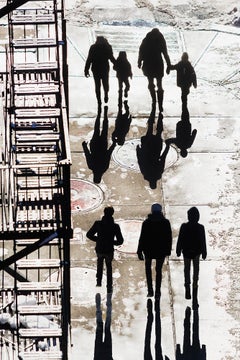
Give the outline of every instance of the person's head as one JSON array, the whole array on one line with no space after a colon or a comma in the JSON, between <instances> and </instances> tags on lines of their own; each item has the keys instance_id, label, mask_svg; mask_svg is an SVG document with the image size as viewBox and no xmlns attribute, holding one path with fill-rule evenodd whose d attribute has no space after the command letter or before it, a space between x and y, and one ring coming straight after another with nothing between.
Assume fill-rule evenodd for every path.
<instances>
[{"instance_id":1,"label":"person's head","mask_svg":"<svg viewBox=\"0 0 240 360\"><path fill-rule=\"evenodd\" d=\"M180 151L180 155L184 158L186 158L188 154L188 153L187 149L181 149Z\"/></svg>"},{"instance_id":2,"label":"person's head","mask_svg":"<svg viewBox=\"0 0 240 360\"><path fill-rule=\"evenodd\" d=\"M183 52L181 59L182 61L187 62L189 58L188 55L188 53L187 52Z\"/></svg>"},{"instance_id":3,"label":"person's head","mask_svg":"<svg viewBox=\"0 0 240 360\"><path fill-rule=\"evenodd\" d=\"M162 211L162 206L158 203L154 203L153 205L152 203L151 210L152 214L155 213L161 213Z\"/></svg>"},{"instance_id":4,"label":"person's head","mask_svg":"<svg viewBox=\"0 0 240 360\"><path fill-rule=\"evenodd\" d=\"M200 214L197 208L196 207L192 207L188 210L187 215L188 213L188 218L189 222L193 222L197 223L198 222L200 218Z\"/></svg>"},{"instance_id":5,"label":"person's head","mask_svg":"<svg viewBox=\"0 0 240 360\"><path fill-rule=\"evenodd\" d=\"M112 217L114 213L114 208L112 206L108 206L104 208L104 215L107 217Z\"/></svg>"},{"instance_id":6,"label":"person's head","mask_svg":"<svg viewBox=\"0 0 240 360\"><path fill-rule=\"evenodd\" d=\"M106 38L102 36L97 36L96 39L96 44L107 44L108 43Z\"/></svg>"},{"instance_id":7,"label":"person's head","mask_svg":"<svg viewBox=\"0 0 240 360\"><path fill-rule=\"evenodd\" d=\"M126 59L127 57L126 51L120 51L119 54L118 58L119 56L119 59Z\"/></svg>"}]
</instances>

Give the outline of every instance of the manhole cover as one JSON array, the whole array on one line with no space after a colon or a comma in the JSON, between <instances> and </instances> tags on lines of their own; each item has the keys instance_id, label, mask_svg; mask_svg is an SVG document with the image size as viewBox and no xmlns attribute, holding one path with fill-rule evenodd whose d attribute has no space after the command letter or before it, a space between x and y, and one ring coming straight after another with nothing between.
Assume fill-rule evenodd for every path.
<instances>
[{"instance_id":1,"label":"manhole cover","mask_svg":"<svg viewBox=\"0 0 240 360\"><path fill-rule=\"evenodd\" d=\"M75 179L71 179L71 208L72 212L87 211L93 210L94 209L98 207L102 203L103 199L103 194L101 189L97 186L96 185L86 181L82 180Z\"/></svg>"},{"instance_id":2,"label":"manhole cover","mask_svg":"<svg viewBox=\"0 0 240 360\"><path fill-rule=\"evenodd\" d=\"M137 158L136 149L137 145L141 145L141 143L140 139L132 139L126 141L123 146L119 147L121 146L116 147L113 153L113 159L116 163L125 168L140 172L140 171ZM165 170L175 164L178 158L178 155L176 150L174 147L170 146L169 152L168 152L165 164ZM163 153L165 147L165 143L163 143L163 146L162 151Z\"/></svg>"}]
</instances>

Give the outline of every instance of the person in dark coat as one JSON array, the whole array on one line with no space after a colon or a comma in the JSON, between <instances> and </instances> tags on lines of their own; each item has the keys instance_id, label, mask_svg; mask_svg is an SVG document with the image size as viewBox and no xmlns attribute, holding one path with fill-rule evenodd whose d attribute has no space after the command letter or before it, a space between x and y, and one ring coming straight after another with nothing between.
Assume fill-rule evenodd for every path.
<instances>
[{"instance_id":1,"label":"person in dark coat","mask_svg":"<svg viewBox=\"0 0 240 360\"><path fill-rule=\"evenodd\" d=\"M177 72L177 86L181 88L181 95L182 105L183 109L187 107L187 97L190 91L190 88L193 84L194 88L197 88L197 79L195 71L192 65L189 60L188 53L184 52L182 55L181 59L178 63L174 65L170 65L169 69L172 70L176 70Z\"/></svg>"},{"instance_id":2,"label":"person in dark coat","mask_svg":"<svg viewBox=\"0 0 240 360\"><path fill-rule=\"evenodd\" d=\"M147 77L148 81L148 87L150 94L152 98L152 103L155 104L156 102L156 96L154 80L156 80L157 86L157 95L159 107L159 111L162 112L162 107L164 91L162 87L162 80L164 73L164 64L162 54L167 64L167 73L169 73L171 64L169 56L165 39L163 35L157 27L148 32L145 38L143 39L139 49L138 62L138 67L142 68L143 74Z\"/></svg>"},{"instance_id":3,"label":"person in dark coat","mask_svg":"<svg viewBox=\"0 0 240 360\"><path fill-rule=\"evenodd\" d=\"M119 85L119 102L121 105L122 99L123 85L125 85L124 94L125 98L129 97L128 96L128 92L130 88L129 78L132 78L132 72L131 65L127 58L127 55L125 51L120 51L118 56L115 62L113 69L116 70L116 75L118 79Z\"/></svg>"},{"instance_id":4,"label":"person in dark coat","mask_svg":"<svg viewBox=\"0 0 240 360\"><path fill-rule=\"evenodd\" d=\"M112 292L112 263L114 252L114 246L118 246L123 244L124 240L121 231L120 226L114 222L114 218L113 217L114 211L113 207L109 206L104 208L104 215L101 220L95 221L92 226L86 234L87 238L97 243L95 249L97 256L97 272L96 276L97 280L97 286L102 286L103 266L105 261L107 273L107 292L110 293Z\"/></svg>"},{"instance_id":5,"label":"person in dark coat","mask_svg":"<svg viewBox=\"0 0 240 360\"><path fill-rule=\"evenodd\" d=\"M155 259L156 261L156 273L155 294L155 298L159 299L161 294L160 289L161 289L162 273L162 267L166 256L170 256L171 252L172 244L172 233L171 226L169 220L165 218L163 214L161 205L156 203L152 205L151 210L151 214L148 215L147 219L143 222L140 235L137 252L139 260L144 260L145 257L145 268L148 291L147 297L151 297L154 295L152 281L152 260Z\"/></svg>"},{"instance_id":6,"label":"person in dark coat","mask_svg":"<svg viewBox=\"0 0 240 360\"><path fill-rule=\"evenodd\" d=\"M200 255L204 261L207 256L205 229L203 225L199 223L200 215L198 210L196 207L192 207L187 211L188 217L188 222L181 225L179 234L177 242L176 253L179 258L183 253L184 263L184 271L185 299L191 299L191 294L190 290L191 278L190 274L191 266L191 262L193 265L193 281L192 286L193 294L193 306L198 306L197 301L197 294L199 274L199 269Z\"/></svg>"},{"instance_id":7,"label":"person in dark coat","mask_svg":"<svg viewBox=\"0 0 240 360\"><path fill-rule=\"evenodd\" d=\"M101 106L101 82L103 87L104 93L104 100L106 104L108 102L109 82L109 59L114 65L115 61L113 54L112 46L108 42L106 38L102 36L98 36L96 40L95 44L91 45L85 65L84 73L86 77L90 76L89 72L90 66L92 71L95 83L95 87L96 97L98 102L98 106Z\"/></svg>"}]
</instances>

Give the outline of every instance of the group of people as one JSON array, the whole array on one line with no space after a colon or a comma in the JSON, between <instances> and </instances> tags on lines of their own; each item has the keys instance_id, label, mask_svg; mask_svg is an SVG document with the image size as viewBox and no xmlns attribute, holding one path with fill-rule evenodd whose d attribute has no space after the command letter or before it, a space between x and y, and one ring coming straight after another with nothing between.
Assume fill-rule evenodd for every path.
<instances>
[{"instance_id":1,"label":"group of people","mask_svg":"<svg viewBox=\"0 0 240 360\"><path fill-rule=\"evenodd\" d=\"M162 107L164 91L162 87L162 79L164 75L164 67L163 56L167 65L166 71L168 75L171 70L177 70L177 84L181 89L182 94L181 96L183 109L187 106L187 97L191 86L197 87L197 80L195 71L188 58L188 53L184 52L178 64L172 65L169 56L165 39L163 35L156 27L146 34L140 45L138 57L138 67L142 69L143 73L148 78L148 88L154 105L158 99L159 111L163 111ZM104 92L104 102L108 103L109 83L109 72L110 70L109 61L113 62L113 68L116 72L119 84L119 103L122 103L123 87L124 85L124 97L127 98L130 87L129 79L133 76L131 65L127 57L126 51L120 51L116 60L114 57L112 47L104 36L97 36L96 41L90 48L86 62L84 72L86 77L90 76L89 72L90 68L93 74L95 85L95 90L98 106L102 105L101 92L101 84Z\"/></svg>"},{"instance_id":2,"label":"group of people","mask_svg":"<svg viewBox=\"0 0 240 360\"><path fill-rule=\"evenodd\" d=\"M155 296L155 300L159 300L161 295L162 270L165 258L171 256L172 246L172 231L170 221L164 217L161 204L156 203L151 206L151 212L143 222L138 242L137 253L139 260L145 260L145 271L148 291L146 296L151 297ZM205 229L203 225L199 223L200 215L197 207L192 207L187 212L188 218L188 222L182 224L179 232L176 249L176 253L179 258L183 253L184 265L184 275L185 299L193 299L193 308L198 307L197 297L199 272L200 255L204 261L207 256ZM123 244L124 240L120 227L114 220L114 208L110 206L104 208L104 214L101 220L96 220L86 234L88 238L96 243L97 265L96 281L96 286L102 286L103 269L105 261L107 276L107 293L112 293L113 289L112 270L112 262L114 255L114 246L118 246ZM152 264L154 259L156 263L156 267L155 292L153 287ZM191 278L191 263L193 266L193 273ZM192 284L192 293L191 290L191 282Z\"/></svg>"}]
</instances>

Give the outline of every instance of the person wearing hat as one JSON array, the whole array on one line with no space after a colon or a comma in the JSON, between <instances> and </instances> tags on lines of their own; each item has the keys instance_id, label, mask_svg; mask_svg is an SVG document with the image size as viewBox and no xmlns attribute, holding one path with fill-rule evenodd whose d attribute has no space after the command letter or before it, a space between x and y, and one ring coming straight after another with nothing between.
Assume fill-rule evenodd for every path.
<instances>
[{"instance_id":1,"label":"person wearing hat","mask_svg":"<svg viewBox=\"0 0 240 360\"><path fill-rule=\"evenodd\" d=\"M170 256L172 247L172 233L171 226L169 220L165 218L162 212L162 205L156 203L151 206L151 212L143 222L142 224L137 251L138 257L141 261L145 259L145 268L148 291L147 297L152 297L154 294L153 288L152 273L152 260L154 259L156 262L156 270L155 293L155 298L159 299L161 294L162 268L164 261L166 256Z\"/></svg>"},{"instance_id":2,"label":"person wearing hat","mask_svg":"<svg viewBox=\"0 0 240 360\"><path fill-rule=\"evenodd\" d=\"M114 208L112 206L108 206L104 208L104 215L101 220L95 221L91 228L90 228L86 234L87 238L97 243L95 249L97 256L97 272L96 276L97 282L96 286L102 286L103 266L105 261L107 273L107 293L112 293L112 262L114 254L114 246L122 245L124 241L121 230L119 225L115 223L113 216L114 212Z\"/></svg>"}]
</instances>

